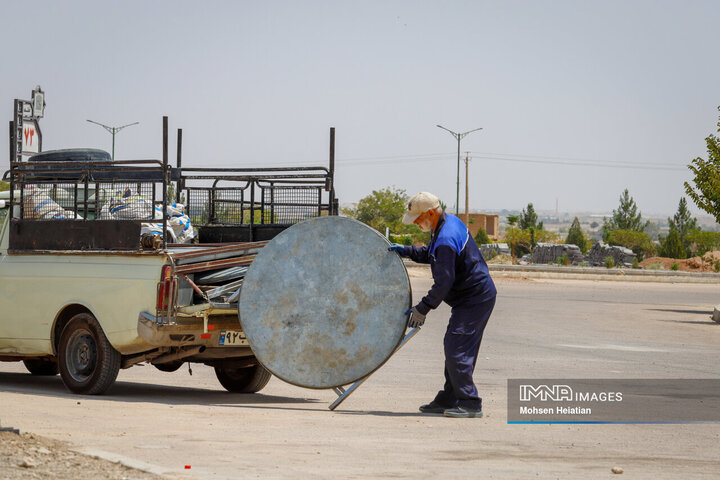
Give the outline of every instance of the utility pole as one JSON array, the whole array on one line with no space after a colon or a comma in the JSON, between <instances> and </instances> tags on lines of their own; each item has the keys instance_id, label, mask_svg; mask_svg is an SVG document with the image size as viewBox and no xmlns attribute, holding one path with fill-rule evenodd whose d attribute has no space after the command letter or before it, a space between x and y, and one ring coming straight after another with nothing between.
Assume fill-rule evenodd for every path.
<instances>
[{"instance_id":1,"label":"utility pole","mask_svg":"<svg viewBox=\"0 0 720 480\"><path fill-rule=\"evenodd\" d=\"M121 130L127 127L138 124L140 122L136 122L118 127L111 127L92 120L88 120L86 121L98 125L106 129L112 136L112 159L114 162L115 139L115 135Z\"/></svg>"},{"instance_id":2,"label":"utility pole","mask_svg":"<svg viewBox=\"0 0 720 480\"><path fill-rule=\"evenodd\" d=\"M468 175L469 169L469 152L466 151L465 166L466 181L465 210L465 224L469 227L469 173Z\"/></svg>"},{"instance_id":3,"label":"utility pole","mask_svg":"<svg viewBox=\"0 0 720 480\"><path fill-rule=\"evenodd\" d=\"M457 152L457 171L456 194L455 213L459 215L459 180L460 158L460 143L462 139L470 133L475 131L482 130L482 128L478 128L468 131L461 133L457 133L450 130L440 125L436 125L436 126L449 132L456 138L458 146Z\"/></svg>"}]
</instances>

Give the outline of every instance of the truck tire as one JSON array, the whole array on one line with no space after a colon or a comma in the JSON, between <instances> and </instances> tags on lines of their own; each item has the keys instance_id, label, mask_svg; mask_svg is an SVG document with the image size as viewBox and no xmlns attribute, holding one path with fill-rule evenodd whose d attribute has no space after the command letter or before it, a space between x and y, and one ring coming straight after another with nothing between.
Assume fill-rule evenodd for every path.
<instances>
[{"instance_id":1,"label":"truck tire","mask_svg":"<svg viewBox=\"0 0 720 480\"><path fill-rule=\"evenodd\" d=\"M45 162L52 161L77 162L111 162L111 156L107 151L96 149L82 148L71 149L53 150L38 153L29 158L30 161L41 161Z\"/></svg>"},{"instance_id":2,"label":"truck tire","mask_svg":"<svg viewBox=\"0 0 720 480\"><path fill-rule=\"evenodd\" d=\"M237 393L255 393L263 389L267 384L271 378L272 374L261 365L259 364L253 366L238 368L216 366L214 367L217 378L223 387L230 392Z\"/></svg>"},{"instance_id":3,"label":"truck tire","mask_svg":"<svg viewBox=\"0 0 720 480\"><path fill-rule=\"evenodd\" d=\"M33 375L44 376L53 376L58 374L58 364L56 360L54 360L43 358L37 359L29 359L23 360L23 362L28 371Z\"/></svg>"},{"instance_id":4,"label":"truck tire","mask_svg":"<svg viewBox=\"0 0 720 480\"><path fill-rule=\"evenodd\" d=\"M110 344L94 316L88 313L79 313L71 318L63 330L60 338L58 350L58 360L60 373L65 386L72 392L80 394L95 395L104 393L114 382L118 374L122 356Z\"/></svg>"}]
</instances>

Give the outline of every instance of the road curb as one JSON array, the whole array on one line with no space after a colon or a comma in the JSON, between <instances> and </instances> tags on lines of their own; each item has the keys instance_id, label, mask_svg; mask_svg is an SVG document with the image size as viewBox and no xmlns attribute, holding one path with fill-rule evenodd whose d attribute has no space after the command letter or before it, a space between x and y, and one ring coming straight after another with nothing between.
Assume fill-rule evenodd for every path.
<instances>
[{"instance_id":1,"label":"road curb","mask_svg":"<svg viewBox=\"0 0 720 480\"><path fill-rule=\"evenodd\" d=\"M81 454L120 464L126 467L141 471L147 473L163 476L171 474L177 475L177 472L167 468L152 464L136 459L122 455L90 447L71 448L71 450ZM185 475L184 478L190 478Z\"/></svg>"},{"instance_id":2,"label":"road curb","mask_svg":"<svg viewBox=\"0 0 720 480\"><path fill-rule=\"evenodd\" d=\"M497 265L489 264L489 270L495 274L502 272L506 276L523 276L529 278L564 279L591 280L643 282L678 283L720 284L720 274L716 273L702 272L656 271L620 268L609 269L602 267L570 267L539 265Z\"/></svg>"},{"instance_id":3,"label":"road curb","mask_svg":"<svg viewBox=\"0 0 720 480\"><path fill-rule=\"evenodd\" d=\"M653 283L676 283L699 284L720 284L720 279L698 278L675 276L659 277L661 276L627 276L615 274L594 274L574 273L531 271L521 271L491 270L491 274L493 278L512 278L547 279L583 280L594 281L638 282Z\"/></svg>"},{"instance_id":4,"label":"road curb","mask_svg":"<svg viewBox=\"0 0 720 480\"><path fill-rule=\"evenodd\" d=\"M560 279L608 281L672 283L720 284L720 273L700 272L644 270L623 268L585 267L537 265L513 265L487 264L493 277L518 277L544 279ZM416 264L408 261L407 266L411 268L429 268L428 264Z\"/></svg>"}]
</instances>

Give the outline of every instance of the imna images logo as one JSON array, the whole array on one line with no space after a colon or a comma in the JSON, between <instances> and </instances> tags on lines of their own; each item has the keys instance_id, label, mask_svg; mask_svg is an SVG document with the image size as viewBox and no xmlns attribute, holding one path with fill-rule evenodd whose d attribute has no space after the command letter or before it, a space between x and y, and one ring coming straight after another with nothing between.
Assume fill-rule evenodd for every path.
<instances>
[{"instance_id":1,"label":"imna images logo","mask_svg":"<svg viewBox=\"0 0 720 480\"><path fill-rule=\"evenodd\" d=\"M573 391L571 387L567 385L550 385L540 384L536 386L532 385L519 385L520 401L531 401L534 399L541 401L573 401Z\"/></svg>"}]
</instances>

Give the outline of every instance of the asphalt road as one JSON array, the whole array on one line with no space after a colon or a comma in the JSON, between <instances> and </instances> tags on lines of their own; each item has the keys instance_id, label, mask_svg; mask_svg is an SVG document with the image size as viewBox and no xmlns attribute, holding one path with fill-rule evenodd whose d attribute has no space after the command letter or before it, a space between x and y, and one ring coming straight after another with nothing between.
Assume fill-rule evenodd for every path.
<instances>
[{"instance_id":1,"label":"asphalt road","mask_svg":"<svg viewBox=\"0 0 720 480\"><path fill-rule=\"evenodd\" d=\"M335 398L334 392L300 389L275 379L258 395L233 395L223 391L210 368L194 365L192 377L186 368L168 375L146 365L121 371L117 382L104 397L82 397L68 394L58 378L31 377L20 363L0 363L0 423L68 442L92 452L104 452L145 463L151 470L164 472L171 477L207 479L280 478L611 478L611 467L620 466L629 478L720 478L720 424L688 425L507 425L507 378L720 378L720 325L710 321L713 305L720 303L720 290L714 285L503 279L498 282L499 297L484 338L475 378L484 400L485 419L454 419L419 414L416 407L432 399L443 380L442 338L450 309L443 307L430 314L423 330L333 413L326 408ZM421 270L411 270L416 297L431 285Z\"/></svg>"}]
</instances>

